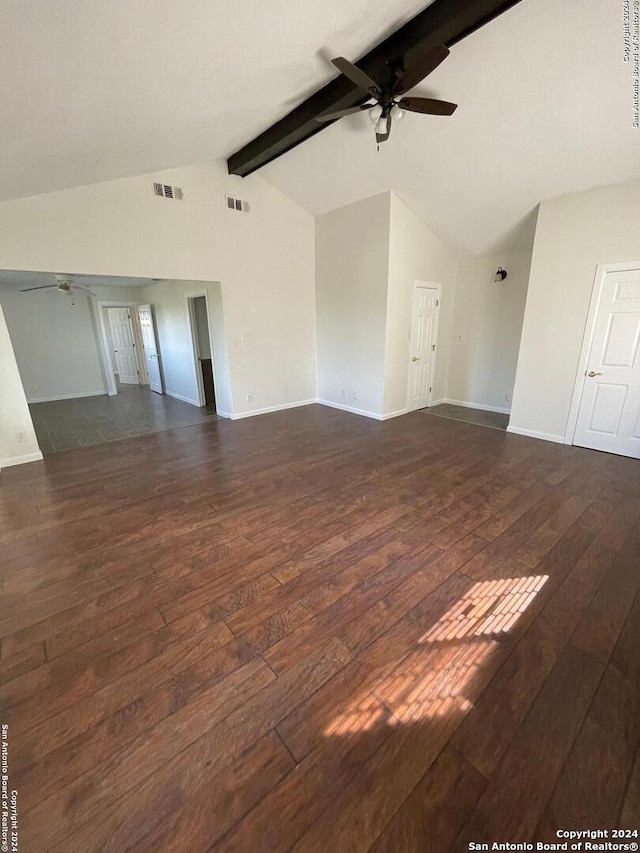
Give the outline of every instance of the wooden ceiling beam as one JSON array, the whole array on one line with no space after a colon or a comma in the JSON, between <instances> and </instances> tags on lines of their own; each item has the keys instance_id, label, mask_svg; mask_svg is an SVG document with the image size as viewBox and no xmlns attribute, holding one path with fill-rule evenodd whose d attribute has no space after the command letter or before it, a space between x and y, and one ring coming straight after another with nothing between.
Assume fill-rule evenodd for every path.
<instances>
[{"instance_id":1,"label":"wooden ceiling beam","mask_svg":"<svg viewBox=\"0 0 640 853\"><path fill-rule=\"evenodd\" d=\"M441 44L450 47L521 1L519 0L436 0L356 62L374 80L384 81L389 75L389 66L417 47L426 50ZM229 173L245 177L298 145L333 122L318 123L315 119L320 113L348 108L366 102L369 97L341 74L313 94L278 121L230 157L227 162Z\"/></svg>"}]
</instances>

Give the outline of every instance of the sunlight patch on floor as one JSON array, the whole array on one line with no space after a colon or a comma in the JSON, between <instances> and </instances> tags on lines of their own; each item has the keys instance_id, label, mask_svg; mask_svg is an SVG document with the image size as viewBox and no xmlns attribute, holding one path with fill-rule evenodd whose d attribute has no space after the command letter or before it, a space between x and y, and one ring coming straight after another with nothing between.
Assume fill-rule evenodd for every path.
<instances>
[{"instance_id":1,"label":"sunlight patch on floor","mask_svg":"<svg viewBox=\"0 0 640 853\"><path fill-rule=\"evenodd\" d=\"M500 644L500 637L512 629L547 581L547 575L503 579L476 583L447 613L420 638L419 647L408 655L365 696L360 695L347 710L332 721L325 731L325 735L343 735L370 730L384 723L388 725L408 724L426 719L436 719L467 712L472 705L477 687L475 679Z\"/></svg>"},{"instance_id":2,"label":"sunlight patch on floor","mask_svg":"<svg viewBox=\"0 0 640 853\"><path fill-rule=\"evenodd\" d=\"M445 641L477 636L501 634L510 631L549 578L545 575L496 580L476 583L443 618L420 639L420 643Z\"/></svg>"}]
</instances>

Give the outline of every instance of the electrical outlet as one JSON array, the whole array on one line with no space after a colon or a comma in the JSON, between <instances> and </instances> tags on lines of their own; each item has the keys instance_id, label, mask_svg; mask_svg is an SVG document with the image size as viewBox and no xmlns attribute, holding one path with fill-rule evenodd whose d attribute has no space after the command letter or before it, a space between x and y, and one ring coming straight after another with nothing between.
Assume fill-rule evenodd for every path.
<instances>
[{"instance_id":1,"label":"electrical outlet","mask_svg":"<svg viewBox=\"0 0 640 853\"><path fill-rule=\"evenodd\" d=\"M253 395L252 393L248 393L246 396L247 396L247 402L252 402L253 400Z\"/></svg>"},{"instance_id":2,"label":"electrical outlet","mask_svg":"<svg viewBox=\"0 0 640 853\"><path fill-rule=\"evenodd\" d=\"M348 395L347 390L343 388L342 391L342 395L345 399Z\"/></svg>"},{"instance_id":3,"label":"electrical outlet","mask_svg":"<svg viewBox=\"0 0 640 853\"><path fill-rule=\"evenodd\" d=\"M506 393L504 396L505 401L510 401L511 399L511 395L510 393Z\"/></svg>"},{"instance_id":4,"label":"electrical outlet","mask_svg":"<svg viewBox=\"0 0 640 853\"><path fill-rule=\"evenodd\" d=\"M27 438L26 433L24 430L20 430L15 432L16 441L19 443L23 443L27 441Z\"/></svg>"}]
</instances>

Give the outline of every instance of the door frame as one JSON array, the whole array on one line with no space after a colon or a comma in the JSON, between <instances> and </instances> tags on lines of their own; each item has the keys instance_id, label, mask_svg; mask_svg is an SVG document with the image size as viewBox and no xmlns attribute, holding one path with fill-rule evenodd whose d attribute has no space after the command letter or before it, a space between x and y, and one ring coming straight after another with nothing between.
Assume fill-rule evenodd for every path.
<instances>
[{"instance_id":1,"label":"door frame","mask_svg":"<svg viewBox=\"0 0 640 853\"><path fill-rule=\"evenodd\" d=\"M185 294L185 307L187 316L188 326L190 334L194 368L199 402L200 407L204 407L206 403L203 378L199 360L197 330L194 307L192 300L200 297L204 297L207 316L207 327L210 347L214 388L214 393L217 386L216 380L215 361L213 355L213 339L211 329L211 317L208 298L206 290L199 292L194 292Z\"/></svg>"},{"instance_id":2,"label":"door frame","mask_svg":"<svg viewBox=\"0 0 640 853\"><path fill-rule=\"evenodd\" d=\"M435 346L434 357L431 363L429 382L430 391L428 398L428 408L432 405L434 392L433 390L436 365L439 349L439 334L440 312L442 297L442 284L437 282L425 281L414 281L413 287L411 293L411 310L408 347L408 365L406 399L407 411L417 411L410 408L411 384L411 374L413 342L414 316L416 291L420 287L437 290L437 299L436 314L434 328L434 338Z\"/></svg>"},{"instance_id":3,"label":"door frame","mask_svg":"<svg viewBox=\"0 0 640 853\"><path fill-rule=\"evenodd\" d=\"M115 301L105 300L90 300L95 307L94 318L96 325L100 359L107 387L108 396L114 396L118 394L111 354L109 350L105 318L103 308L124 307L129 308L131 315L131 323L136 352L136 361L140 379L140 384L149 384L149 379L144 360L140 356L142 341L137 312L138 303L119 300Z\"/></svg>"},{"instance_id":4,"label":"door frame","mask_svg":"<svg viewBox=\"0 0 640 853\"><path fill-rule=\"evenodd\" d=\"M567 424L564 436L564 444L573 445L583 395L586 382L586 374L593 344L597 317L601 302L604 284L607 274L614 272L640 271L640 261L635 262L628 262L601 264L597 265L591 292L589 309L586 320L578 365L575 378Z\"/></svg>"}]
</instances>

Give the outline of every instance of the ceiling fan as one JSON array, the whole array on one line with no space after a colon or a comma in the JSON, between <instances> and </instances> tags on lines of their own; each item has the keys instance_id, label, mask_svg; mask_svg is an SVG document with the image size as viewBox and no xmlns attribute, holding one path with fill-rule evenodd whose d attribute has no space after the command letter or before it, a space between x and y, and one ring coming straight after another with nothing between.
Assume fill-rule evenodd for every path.
<instances>
[{"instance_id":1,"label":"ceiling fan","mask_svg":"<svg viewBox=\"0 0 640 853\"><path fill-rule=\"evenodd\" d=\"M320 114L315 119L320 122L331 121L357 112L371 110L369 115L376 124L375 130L377 144L385 141L389 138L393 118L399 120L405 110L429 115L451 116L458 106L446 101L420 97L400 97L414 87L439 66L450 53L449 49L443 44L418 57L414 62L410 58L390 67L392 75L388 83L380 84L371 79L366 73L342 56L331 60L341 73L357 86L368 93L373 102L345 109Z\"/></svg>"},{"instance_id":2,"label":"ceiling fan","mask_svg":"<svg viewBox=\"0 0 640 853\"><path fill-rule=\"evenodd\" d=\"M78 291L86 293L92 296L96 295L87 287L75 284L72 276L64 274L55 274L55 283L20 289L21 293L45 290L56 289L60 292L66 294L72 294Z\"/></svg>"}]
</instances>

